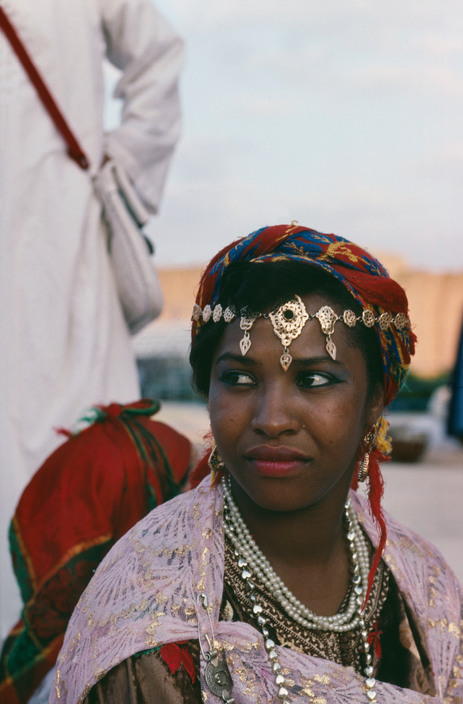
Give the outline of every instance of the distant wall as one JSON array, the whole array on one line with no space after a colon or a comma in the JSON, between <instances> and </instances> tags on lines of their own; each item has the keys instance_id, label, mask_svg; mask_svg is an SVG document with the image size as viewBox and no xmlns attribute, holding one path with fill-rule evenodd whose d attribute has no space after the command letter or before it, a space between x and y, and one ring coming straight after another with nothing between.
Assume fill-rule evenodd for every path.
<instances>
[{"instance_id":1,"label":"distant wall","mask_svg":"<svg viewBox=\"0 0 463 704\"><path fill-rule=\"evenodd\" d=\"M416 352L411 369L416 375L428 377L437 375L452 369L454 365L460 329L463 322L463 270L459 273L436 273L412 269L405 261L385 255L377 255L387 268L391 276L399 281L404 287L408 295L410 307L410 315L418 341Z\"/></svg>"},{"instance_id":2,"label":"distant wall","mask_svg":"<svg viewBox=\"0 0 463 704\"><path fill-rule=\"evenodd\" d=\"M199 267L190 267L186 268L167 268L159 270L159 275L164 295L164 308L159 320L188 320L190 319L198 285L202 269Z\"/></svg>"},{"instance_id":3,"label":"distant wall","mask_svg":"<svg viewBox=\"0 0 463 704\"><path fill-rule=\"evenodd\" d=\"M398 257L377 253L378 257L388 269L391 276L399 281L405 288L409 298L411 319L418 338L417 350L412 365L412 370L417 376L431 377L448 371L453 367L460 328L463 320L463 271L459 273L435 273L411 269L407 262ZM167 321L179 320L184 324L189 320L202 268L198 267L163 268L159 271L165 299L165 306L160 320Z\"/></svg>"}]
</instances>

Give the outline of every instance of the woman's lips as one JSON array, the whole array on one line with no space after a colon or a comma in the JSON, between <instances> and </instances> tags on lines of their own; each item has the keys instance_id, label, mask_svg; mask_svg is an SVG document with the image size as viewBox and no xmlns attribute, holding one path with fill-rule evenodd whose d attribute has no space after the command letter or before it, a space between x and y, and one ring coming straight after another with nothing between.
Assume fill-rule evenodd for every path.
<instances>
[{"instance_id":1,"label":"woman's lips","mask_svg":"<svg viewBox=\"0 0 463 704\"><path fill-rule=\"evenodd\" d=\"M253 467L258 474L262 476L273 477L282 477L287 476L300 470L303 464L307 462L308 458L296 450L284 447L273 447L263 446L254 448L246 453L247 459L252 462Z\"/></svg>"}]
</instances>

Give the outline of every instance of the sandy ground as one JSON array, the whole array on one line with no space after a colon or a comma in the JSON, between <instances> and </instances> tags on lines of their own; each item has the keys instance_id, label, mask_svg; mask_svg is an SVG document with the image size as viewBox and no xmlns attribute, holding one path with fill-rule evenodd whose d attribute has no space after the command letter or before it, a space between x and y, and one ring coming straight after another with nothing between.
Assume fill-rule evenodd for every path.
<instances>
[{"instance_id":1,"label":"sandy ground","mask_svg":"<svg viewBox=\"0 0 463 704\"><path fill-rule=\"evenodd\" d=\"M385 482L384 507L399 520L436 545L443 554L463 584L463 447L445 438L437 421L425 414L398 414L390 417L391 426L403 425L428 432L431 445L418 463L405 463L391 462L383 467ZM165 403L157 417L171 424L196 442L201 442L209 426L206 408L195 404L185 404Z\"/></svg>"}]
</instances>

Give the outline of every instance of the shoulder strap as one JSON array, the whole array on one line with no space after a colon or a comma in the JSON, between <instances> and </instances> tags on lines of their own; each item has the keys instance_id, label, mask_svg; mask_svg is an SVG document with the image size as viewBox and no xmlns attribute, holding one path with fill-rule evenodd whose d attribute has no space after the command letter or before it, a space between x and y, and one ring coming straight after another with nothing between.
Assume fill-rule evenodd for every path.
<instances>
[{"instance_id":1,"label":"shoulder strap","mask_svg":"<svg viewBox=\"0 0 463 704\"><path fill-rule=\"evenodd\" d=\"M50 116L56 127L64 139L68 147L67 153L82 169L87 170L89 167L89 161L79 144L75 136L46 85L12 24L3 9L0 6L0 26L37 91L39 97Z\"/></svg>"}]
</instances>

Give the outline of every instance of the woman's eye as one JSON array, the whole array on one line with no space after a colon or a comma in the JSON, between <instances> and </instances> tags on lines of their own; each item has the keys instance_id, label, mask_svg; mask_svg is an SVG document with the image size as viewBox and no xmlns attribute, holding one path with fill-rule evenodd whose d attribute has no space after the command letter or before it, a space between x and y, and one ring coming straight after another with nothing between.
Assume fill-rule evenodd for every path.
<instances>
[{"instance_id":1,"label":"woman's eye","mask_svg":"<svg viewBox=\"0 0 463 704\"><path fill-rule=\"evenodd\" d=\"M251 375L243 371L230 370L225 372L221 375L220 380L225 383L234 386L251 386L255 385L255 381Z\"/></svg>"},{"instance_id":2,"label":"woman's eye","mask_svg":"<svg viewBox=\"0 0 463 704\"><path fill-rule=\"evenodd\" d=\"M299 375L297 381L297 385L307 388L322 387L337 383L337 381L332 375L324 373L310 372L306 372Z\"/></svg>"}]
</instances>

